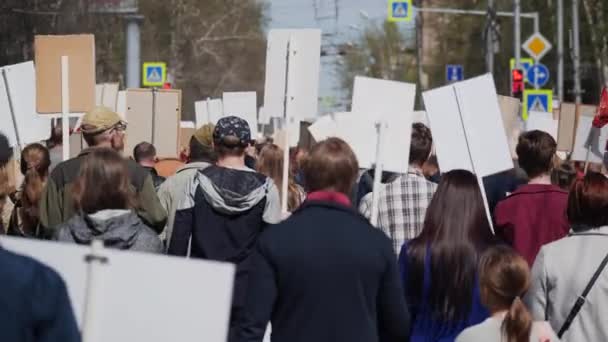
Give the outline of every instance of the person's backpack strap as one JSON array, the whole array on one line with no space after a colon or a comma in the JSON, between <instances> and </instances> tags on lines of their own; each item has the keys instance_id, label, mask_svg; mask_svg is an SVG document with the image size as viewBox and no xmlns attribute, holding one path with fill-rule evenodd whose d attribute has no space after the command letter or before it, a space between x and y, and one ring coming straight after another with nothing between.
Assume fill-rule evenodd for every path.
<instances>
[{"instance_id":1,"label":"person's backpack strap","mask_svg":"<svg viewBox=\"0 0 608 342\"><path fill-rule=\"evenodd\" d=\"M581 295L579 296L570 312L569 313L564 323L560 329L557 336L561 339L564 334L570 327L575 317L577 316L585 302L587 296L602 272L608 263L608 254L607 254L596 271L595 272Z\"/></svg>"}]
</instances>

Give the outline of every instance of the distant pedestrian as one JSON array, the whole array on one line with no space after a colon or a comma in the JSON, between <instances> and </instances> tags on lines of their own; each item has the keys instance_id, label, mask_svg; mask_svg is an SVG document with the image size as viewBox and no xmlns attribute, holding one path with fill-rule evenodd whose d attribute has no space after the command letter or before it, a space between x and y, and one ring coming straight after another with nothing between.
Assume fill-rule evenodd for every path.
<instances>
[{"instance_id":1,"label":"distant pedestrian","mask_svg":"<svg viewBox=\"0 0 608 342\"><path fill-rule=\"evenodd\" d=\"M480 257L487 248L495 244L495 239L490 228L481 192L476 177L471 172L462 170L453 170L443 174L437 190L427 210L422 231L418 237L404 244L399 257L399 261L406 297L413 319L410 342L436 341L446 342L453 341L464 329L482 322L489 316L489 312L481 303L477 268Z\"/></svg>"},{"instance_id":2,"label":"distant pedestrian","mask_svg":"<svg viewBox=\"0 0 608 342\"><path fill-rule=\"evenodd\" d=\"M251 268L251 254L261 233L270 224L278 223L281 218L280 202L278 190L272 179L245 166L245 149L251 144L251 132L246 121L233 115L219 120L213 132L214 146L218 159L216 164L199 171L188 185L185 199L180 202L176 214L168 252L173 255L186 256L190 250L190 257L229 262L237 265L232 304L231 329L231 336L233 336L236 322L240 319L248 288L248 279Z\"/></svg>"},{"instance_id":3,"label":"distant pedestrian","mask_svg":"<svg viewBox=\"0 0 608 342\"><path fill-rule=\"evenodd\" d=\"M118 114L105 107L97 107L84 115L81 127L83 136L89 147L83 151L76 157L59 164L51 173L46 185L40 204L40 220L43 227L45 237L54 237L57 226L67 221L75 215L72 193L73 184L79 173L81 165L90 153L99 148L110 148L121 152L124 148L124 136L126 129L126 125ZM136 210L138 214L147 225L160 234L163 230L167 219L166 212L162 207L156 194L151 176L142 168L131 160L127 162L131 185L135 189L138 206ZM98 188L101 192L107 189Z\"/></svg>"},{"instance_id":4,"label":"distant pedestrian","mask_svg":"<svg viewBox=\"0 0 608 342\"><path fill-rule=\"evenodd\" d=\"M40 212L39 204L48 176L49 168L51 163L48 149L41 144L35 143L25 147L21 154L20 171L24 176L24 180L21 187L14 197L15 201L7 233L11 235L36 238L41 237L40 224Z\"/></svg>"},{"instance_id":5,"label":"distant pedestrian","mask_svg":"<svg viewBox=\"0 0 608 342\"><path fill-rule=\"evenodd\" d=\"M525 260L509 247L505 246L496 246L486 251L481 259L479 272L482 304L490 311L491 316L482 323L469 328L459 335L455 342L552 342L559 341L555 333L547 322L534 322L532 317L522 300L523 296L527 291L531 281L529 266Z\"/></svg>"},{"instance_id":6,"label":"distant pedestrian","mask_svg":"<svg viewBox=\"0 0 608 342\"><path fill-rule=\"evenodd\" d=\"M552 136L542 131L535 130L524 133L520 137L516 149L519 164L527 174L529 178L528 184L519 187L505 199L498 203L494 213L497 235L506 241L532 265L541 246L564 237L568 233L569 227L566 215L568 193L560 188L551 184L551 175L557 144Z\"/></svg>"},{"instance_id":7,"label":"distant pedestrian","mask_svg":"<svg viewBox=\"0 0 608 342\"><path fill-rule=\"evenodd\" d=\"M110 149L99 148L92 152L84 161L80 168L78 177L75 181L73 190L75 210L78 214L65 223L58 226L57 240L82 244L89 244L95 239L102 240L107 247L127 250L149 252L159 252L163 250L160 239L152 229L145 225L133 210L137 206L134 193L130 184L127 162L116 152Z\"/></svg>"},{"instance_id":8,"label":"distant pedestrian","mask_svg":"<svg viewBox=\"0 0 608 342\"><path fill-rule=\"evenodd\" d=\"M379 191L378 226L393 242L394 252L398 255L404 242L418 236L422 230L426 211L438 185L426 179L422 169L424 164L430 156L433 142L431 132L429 128L420 123L414 123L412 128L408 170L404 170L405 174L400 176L395 180L382 186ZM372 215L372 193L368 193L363 199L359 208L361 213L369 219Z\"/></svg>"},{"instance_id":9,"label":"distant pedestrian","mask_svg":"<svg viewBox=\"0 0 608 342\"><path fill-rule=\"evenodd\" d=\"M153 145L147 142L142 142L135 146L133 152L133 156L136 162L142 167L149 172L152 177L153 183L156 191L160 186L165 180L165 178L159 175L155 168L155 165L158 161L156 149Z\"/></svg>"},{"instance_id":10,"label":"distant pedestrian","mask_svg":"<svg viewBox=\"0 0 608 342\"><path fill-rule=\"evenodd\" d=\"M286 221L271 227L263 233L255 249L249 281L250 287L243 316L239 324L237 342L262 342L268 321L272 323L272 342L312 341L319 342L354 341L367 342L407 342L410 323L391 243L383 233L373 227L352 207L349 197L358 173L358 163L350 147L339 138L330 138L313 147L308 160L303 166L304 179L309 193L307 200Z\"/></svg>"},{"instance_id":11,"label":"distant pedestrian","mask_svg":"<svg viewBox=\"0 0 608 342\"><path fill-rule=\"evenodd\" d=\"M571 188L568 199L567 215L571 228L568 236L543 246L540 251L532 269L532 283L525 299L535 320L548 320L555 331L563 333L562 340L568 342L591 341L608 341L608 325L606 319L608 312L608 235L608 179L602 174L590 172L584 178L576 180ZM576 314L575 307L580 302L580 311ZM571 324L568 328L565 323L570 316Z\"/></svg>"},{"instance_id":12,"label":"distant pedestrian","mask_svg":"<svg viewBox=\"0 0 608 342\"><path fill-rule=\"evenodd\" d=\"M169 177L159 188L157 192L161 203L168 214L167 226L162 236L167 249L172 235L176 211L179 205L187 196L187 191L188 187L198 172L214 164L217 158L213 149L213 138L214 124L206 124L196 130L189 142L189 146L185 154L187 155L187 164L176 171L174 175Z\"/></svg>"}]
</instances>

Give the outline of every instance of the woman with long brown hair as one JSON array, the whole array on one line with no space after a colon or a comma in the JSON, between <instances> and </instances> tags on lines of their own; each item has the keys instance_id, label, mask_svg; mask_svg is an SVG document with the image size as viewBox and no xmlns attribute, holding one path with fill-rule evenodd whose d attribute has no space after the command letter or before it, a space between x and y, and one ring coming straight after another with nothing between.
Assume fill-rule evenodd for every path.
<instances>
[{"instance_id":1,"label":"woman with long brown hair","mask_svg":"<svg viewBox=\"0 0 608 342\"><path fill-rule=\"evenodd\" d=\"M487 250L481 258L479 269L481 294L482 302L492 315L487 320L480 324L467 329L457 338L456 342L552 342L559 340L547 322L533 322L532 316L521 299L528 289L530 284L530 271L527 261L510 248L506 246L497 246Z\"/></svg>"},{"instance_id":2,"label":"woman with long brown hair","mask_svg":"<svg viewBox=\"0 0 608 342\"><path fill-rule=\"evenodd\" d=\"M21 189L14 195L15 206L12 213L7 233L11 235L40 238L39 219L39 204L42 194L49 172L49 168L51 163L48 149L39 143L34 143L25 147L21 154L20 171L24 176L24 180Z\"/></svg>"},{"instance_id":3,"label":"woman with long brown hair","mask_svg":"<svg viewBox=\"0 0 608 342\"><path fill-rule=\"evenodd\" d=\"M162 252L162 243L154 231L143 223L134 210L136 206L135 195L130 183L127 162L115 150L104 148L97 148L86 157L79 171L79 175L75 182L73 189L74 206L78 214L68 221L60 226L56 237L58 241L74 242L80 244L88 244L94 239L103 241L107 247L137 251Z\"/></svg>"},{"instance_id":4,"label":"woman with long brown hair","mask_svg":"<svg viewBox=\"0 0 608 342\"><path fill-rule=\"evenodd\" d=\"M494 244L495 239L491 231L477 179L471 172L463 170L454 170L444 174L427 210L421 234L416 238L404 244L399 257L399 261L407 301L414 319L410 341L415 342L440 341L445 342L454 340L465 328L480 323L488 317L488 311L481 305L477 280L477 267L480 255L489 247Z\"/></svg>"},{"instance_id":5,"label":"woman with long brown hair","mask_svg":"<svg viewBox=\"0 0 608 342\"><path fill-rule=\"evenodd\" d=\"M256 166L258 172L265 175L273 180L277 187L282 199L283 165L283 150L275 144L268 144L262 148L259 154ZM304 201L305 195L303 188L296 184L292 175L290 173L288 184L288 211L291 212L295 210Z\"/></svg>"}]
</instances>

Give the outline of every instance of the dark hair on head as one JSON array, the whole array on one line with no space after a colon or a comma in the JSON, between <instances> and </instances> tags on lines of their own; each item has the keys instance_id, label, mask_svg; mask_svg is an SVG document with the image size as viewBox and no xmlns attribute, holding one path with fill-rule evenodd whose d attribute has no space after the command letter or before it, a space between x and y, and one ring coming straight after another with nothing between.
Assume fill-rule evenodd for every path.
<instances>
[{"instance_id":1,"label":"dark hair on head","mask_svg":"<svg viewBox=\"0 0 608 342\"><path fill-rule=\"evenodd\" d=\"M107 209L130 209L135 208L135 195L130 183L130 178L127 163L118 152L108 148L99 148L94 150L86 156L80 168L79 175L74 184L73 192L75 209L84 213L90 214Z\"/></svg>"},{"instance_id":2,"label":"dark hair on head","mask_svg":"<svg viewBox=\"0 0 608 342\"><path fill-rule=\"evenodd\" d=\"M434 316L446 322L456 323L466 318L471 309L472 295L476 282L477 267L479 255L495 241L486 214L484 203L477 179L471 172L463 170L454 170L444 174L427 210L422 233L409 243L407 251L411 271L408 276L408 284L404 284L407 290L408 299L415 304L422 300L428 301ZM427 298L423 299L423 285L425 277L425 260L430 260L431 287ZM426 259L429 252L431 257Z\"/></svg>"},{"instance_id":3,"label":"dark hair on head","mask_svg":"<svg viewBox=\"0 0 608 342\"><path fill-rule=\"evenodd\" d=\"M571 187L577 176L577 172L573 165L569 162L561 162L556 168L552 170L551 177L551 183L559 187L564 190L569 191Z\"/></svg>"},{"instance_id":4,"label":"dark hair on head","mask_svg":"<svg viewBox=\"0 0 608 342\"><path fill-rule=\"evenodd\" d=\"M203 144L193 136L190 140L189 145L189 157L188 155L189 162L205 162L214 163L217 159L216 154L212 146L208 146Z\"/></svg>"},{"instance_id":5,"label":"dark hair on head","mask_svg":"<svg viewBox=\"0 0 608 342\"><path fill-rule=\"evenodd\" d=\"M54 126L51 127L51 133L50 137L47 141L47 147L49 148L53 148L57 146L62 144L62 138L63 140L62 132L62 128L61 119L59 119Z\"/></svg>"},{"instance_id":6,"label":"dark hair on head","mask_svg":"<svg viewBox=\"0 0 608 342\"><path fill-rule=\"evenodd\" d=\"M588 172L583 179L579 179L574 182L569 193L567 213L568 219L574 231L582 231L608 225L608 180L603 174L592 172Z\"/></svg>"},{"instance_id":7,"label":"dark hair on head","mask_svg":"<svg viewBox=\"0 0 608 342\"><path fill-rule=\"evenodd\" d=\"M4 167L9 161L12 158L13 152L8 139L4 134L0 133L0 167Z\"/></svg>"},{"instance_id":8,"label":"dark hair on head","mask_svg":"<svg viewBox=\"0 0 608 342\"><path fill-rule=\"evenodd\" d=\"M518 156L518 162L520 166L527 174L530 179L539 176L543 174L548 173L552 170L554 158L556 152L557 144L554 138L548 133L538 130L533 130L520 135L516 149L516 152Z\"/></svg>"},{"instance_id":9,"label":"dark hair on head","mask_svg":"<svg viewBox=\"0 0 608 342\"><path fill-rule=\"evenodd\" d=\"M245 150L248 146L243 146L239 138L235 136L227 136L222 138L222 140L216 143L214 147L216 153L219 159L220 158L234 156L239 157L245 155Z\"/></svg>"},{"instance_id":10,"label":"dark hair on head","mask_svg":"<svg viewBox=\"0 0 608 342\"><path fill-rule=\"evenodd\" d=\"M358 162L354 153L348 144L339 138L329 138L314 145L307 159L303 162L302 169L304 176L304 180L308 192L327 190L333 190L344 194L350 196L355 182L358 175Z\"/></svg>"},{"instance_id":11,"label":"dark hair on head","mask_svg":"<svg viewBox=\"0 0 608 342\"><path fill-rule=\"evenodd\" d=\"M411 142L410 147L409 164L415 164L421 166L429 157L431 152L432 146L433 141L432 136L430 129L421 123L415 123L412 125Z\"/></svg>"},{"instance_id":12,"label":"dark hair on head","mask_svg":"<svg viewBox=\"0 0 608 342\"><path fill-rule=\"evenodd\" d=\"M527 261L508 246L495 246L487 250L481 258L479 266L481 297L483 305L492 312L507 310L507 314L502 324L502 329L507 342L529 342L530 334L533 320L531 315L521 299L528 289L530 284L530 271Z\"/></svg>"},{"instance_id":13,"label":"dark hair on head","mask_svg":"<svg viewBox=\"0 0 608 342\"><path fill-rule=\"evenodd\" d=\"M153 144L146 142L141 142L135 146L133 152L133 156L136 162L147 161L153 161L156 157L156 153L157 155L156 149Z\"/></svg>"},{"instance_id":14,"label":"dark hair on head","mask_svg":"<svg viewBox=\"0 0 608 342\"><path fill-rule=\"evenodd\" d=\"M39 222L39 204L46 181L48 177L48 171L51 163L48 149L39 143L34 143L25 147L21 154L20 171L24 175L23 188L21 196L21 203L20 218L22 222L24 236L37 236L36 232Z\"/></svg>"}]
</instances>

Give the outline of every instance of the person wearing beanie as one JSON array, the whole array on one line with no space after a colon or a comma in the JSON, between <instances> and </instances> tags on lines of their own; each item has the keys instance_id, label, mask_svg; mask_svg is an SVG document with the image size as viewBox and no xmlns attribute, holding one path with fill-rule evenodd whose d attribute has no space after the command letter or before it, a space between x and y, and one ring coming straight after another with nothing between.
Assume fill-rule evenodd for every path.
<instances>
[{"instance_id":1,"label":"person wearing beanie","mask_svg":"<svg viewBox=\"0 0 608 342\"><path fill-rule=\"evenodd\" d=\"M124 148L124 138L127 125L118 114L105 107L98 106L85 114L82 120L81 130L84 138L89 147L81 152L78 156L58 164L52 172L48 180L40 201L40 220L45 238L51 238L55 236L57 226L66 222L76 214L72 188L85 158L93 151L98 148L110 148L120 153ZM166 212L161 205L155 191L151 175L133 160L127 160L131 185L136 189L137 213L144 223L160 234L164 228L167 218Z\"/></svg>"},{"instance_id":2,"label":"person wearing beanie","mask_svg":"<svg viewBox=\"0 0 608 342\"><path fill-rule=\"evenodd\" d=\"M216 164L198 171L186 186L186 196L178 205L169 244L168 254L186 256L189 250L191 257L237 264L233 295L229 342L234 341L236 325L243 313L243 308L247 295L249 274L252 268L251 255L260 235L268 225L278 223L281 218L280 202L278 188L270 178L256 172L245 165L245 150L251 143L251 133L248 123L239 117L229 116L219 120L213 132L214 149L218 158Z\"/></svg>"},{"instance_id":3,"label":"person wearing beanie","mask_svg":"<svg viewBox=\"0 0 608 342\"><path fill-rule=\"evenodd\" d=\"M187 152L187 164L177 170L175 174L167 178L159 188L157 194L160 200L161 204L168 213L168 219L166 227L161 237L165 242L165 246L168 247L168 243L171 239L176 211L179 204L186 196L186 188L191 181L198 172L205 169L215 163L216 157L213 148L213 131L215 126L209 123L204 125L195 131L190 140Z\"/></svg>"}]
</instances>

